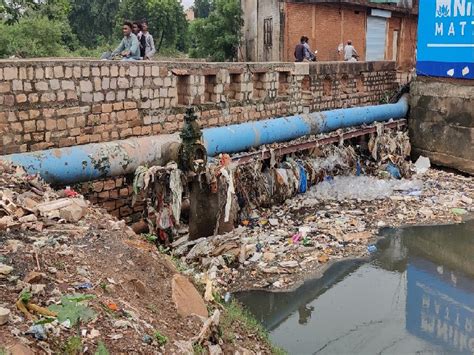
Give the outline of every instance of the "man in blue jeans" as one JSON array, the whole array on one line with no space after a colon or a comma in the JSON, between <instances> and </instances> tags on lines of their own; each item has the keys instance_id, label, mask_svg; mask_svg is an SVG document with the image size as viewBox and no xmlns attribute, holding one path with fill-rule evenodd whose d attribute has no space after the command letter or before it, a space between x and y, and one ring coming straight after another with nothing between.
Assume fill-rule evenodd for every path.
<instances>
[{"instance_id":1,"label":"man in blue jeans","mask_svg":"<svg viewBox=\"0 0 474 355\"><path fill-rule=\"evenodd\" d=\"M122 60L128 61L141 60L140 53L140 47L138 39L136 35L132 33L132 22L125 21L123 25L123 33L124 37L121 42L119 46L112 52L111 57L114 57L120 54L123 58Z\"/></svg>"}]
</instances>

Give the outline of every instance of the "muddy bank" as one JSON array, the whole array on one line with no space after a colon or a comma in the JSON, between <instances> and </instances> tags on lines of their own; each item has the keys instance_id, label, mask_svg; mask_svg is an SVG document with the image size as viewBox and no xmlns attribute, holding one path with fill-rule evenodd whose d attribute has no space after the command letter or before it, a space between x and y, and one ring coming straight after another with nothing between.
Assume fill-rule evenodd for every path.
<instances>
[{"instance_id":1,"label":"muddy bank","mask_svg":"<svg viewBox=\"0 0 474 355\"><path fill-rule=\"evenodd\" d=\"M192 279L182 275L169 257L160 253L155 246L136 234L122 222L116 220L102 210L93 207L73 190L55 191L36 177L26 175L23 170L0 164L0 354L62 353L71 354L87 353L118 354L191 353L195 351L256 352L270 353L271 348L263 332L246 324L246 318L241 316L235 308L229 308L213 299L203 300L204 290L194 286Z\"/></svg>"}]
</instances>

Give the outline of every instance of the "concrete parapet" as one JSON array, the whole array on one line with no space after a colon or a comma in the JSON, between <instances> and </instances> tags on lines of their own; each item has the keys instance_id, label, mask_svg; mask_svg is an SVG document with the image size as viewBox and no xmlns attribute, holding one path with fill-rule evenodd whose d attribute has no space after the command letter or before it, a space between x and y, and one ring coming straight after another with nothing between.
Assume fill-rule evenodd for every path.
<instances>
[{"instance_id":1,"label":"concrete parapet","mask_svg":"<svg viewBox=\"0 0 474 355\"><path fill-rule=\"evenodd\" d=\"M457 169L474 175L474 82L467 80L460 80L418 77L411 85L411 112L409 122L411 141L416 155L423 155L428 157L436 164Z\"/></svg>"}]
</instances>

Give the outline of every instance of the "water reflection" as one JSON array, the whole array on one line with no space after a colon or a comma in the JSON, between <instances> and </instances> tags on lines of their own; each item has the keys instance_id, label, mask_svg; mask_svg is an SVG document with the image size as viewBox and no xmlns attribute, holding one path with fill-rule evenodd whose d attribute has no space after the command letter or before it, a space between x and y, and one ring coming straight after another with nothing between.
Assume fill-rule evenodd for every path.
<instances>
[{"instance_id":1,"label":"water reflection","mask_svg":"<svg viewBox=\"0 0 474 355\"><path fill-rule=\"evenodd\" d=\"M272 293L260 291L243 293L237 296L269 330L273 340L291 353L300 354L325 353L412 353L416 352L473 354L474 347L474 221L454 226L418 227L388 230L384 233L389 237L380 241L378 255L371 261L346 261L333 265L323 278L309 281L293 292Z\"/></svg>"}]
</instances>

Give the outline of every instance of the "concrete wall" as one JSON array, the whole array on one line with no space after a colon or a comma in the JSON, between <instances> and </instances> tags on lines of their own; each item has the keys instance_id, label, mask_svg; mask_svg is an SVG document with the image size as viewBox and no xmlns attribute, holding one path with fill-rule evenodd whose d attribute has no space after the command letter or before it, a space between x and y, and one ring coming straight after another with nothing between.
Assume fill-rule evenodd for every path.
<instances>
[{"instance_id":1,"label":"concrete wall","mask_svg":"<svg viewBox=\"0 0 474 355\"><path fill-rule=\"evenodd\" d=\"M243 16L243 20L244 22L242 30L243 39L242 43L242 50L243 60L250 61L257 61L257 43L258 39L257 12L257 8L258 0L241 0L241 5Z\"/></svg>"},{"instance_id":2,"label":"concrete wall","mask_svg":"<svg viewBox=\"0 0 474 355\"><path fill-rule=\"evenodd\" d=\"M468 80L438 79L419 77L411 84L411 110L409 123L411 139L415 154L429 157L433 163L448 167L454 168L474 175L474 84Z\"/></svg>"},{"instance_id":3,"label":"concrete wall","mask_svg":"<svg viewBox=\"0 0 474 355\"><path fill-rule=\"evenodd\" d=\"M175 132L182 127L186 106L192 104L198 107L201 127L217 126L320 110L375 104L388 92L397 87L395 62L321 63L194 63L88 61L84 60L0 61L0 155L122 139L133 136L141 136ZM80 185L76 187L93 201L103 204L110 212L118 216L127 216L140 211L140 206L130 207L130 179L120 178Z\"/></svg>"},{"instance_id":4,"label":"concrete wall","mask_svg":"<svg viewBox=\"0 0 474 355\"><path fill-rule=\"evenodd\" d=\"M280 7L285 4L280 0L246 0L241 2L244 19L244 26L243 31L244 37L243 54L245 60L257 62L258 61L280 61L283 47L282 44L280 14ZM264 23L265 19L271 19L272 27L272 46L266 46L264 42Z\"/></svg>"}]
</instances>

